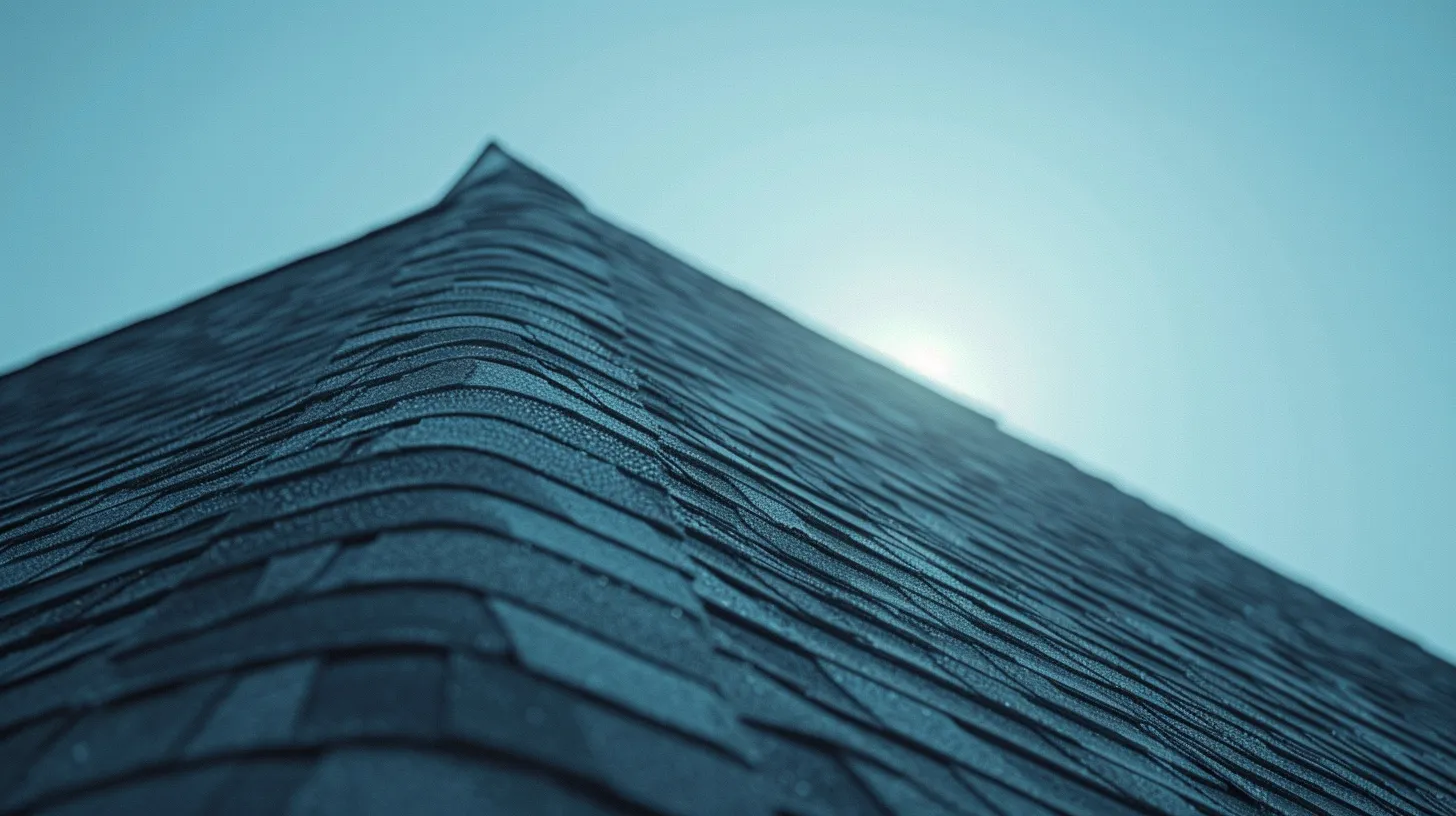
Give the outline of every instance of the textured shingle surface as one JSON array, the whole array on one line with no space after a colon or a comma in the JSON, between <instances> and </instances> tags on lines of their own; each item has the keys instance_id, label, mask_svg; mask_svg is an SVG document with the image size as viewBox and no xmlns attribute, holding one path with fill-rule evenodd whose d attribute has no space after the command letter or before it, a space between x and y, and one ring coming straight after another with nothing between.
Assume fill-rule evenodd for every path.
<instances>
[{"instance_id":1,"label":"textured shingle surface","mask_svg":"<svg viewBox=\"0 0 1456 816\"><path fill-rule=\"evenodd\" d=\"M1001 433L992 422L845 350L595 217L562 189L492 148L441 203L420 215L0 378L0 810L47 813L604 813L731 814L1456 813L1456 668L1066 464Z\"/></svg>"}]
</instances>

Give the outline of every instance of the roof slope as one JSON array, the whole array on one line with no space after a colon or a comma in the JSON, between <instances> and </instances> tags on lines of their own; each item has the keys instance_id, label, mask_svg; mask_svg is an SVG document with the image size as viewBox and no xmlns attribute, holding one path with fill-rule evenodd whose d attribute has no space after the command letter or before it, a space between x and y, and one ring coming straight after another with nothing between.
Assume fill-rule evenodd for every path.
<instances>
[{"instance_id":1,"label":"roof slope","mask_svg":"<svg viewBox=\"0 0 1456 816\"><path fill-rule=\"evenodd\" d=\"M1074 468L1002 433L988 420L841 348L599 219L555 184L492 147L440 203L419 215L0 377L0 810L45 812L870 814L1173 813L1456 813L1456 668Z\"/></svg>"}]
</instances>

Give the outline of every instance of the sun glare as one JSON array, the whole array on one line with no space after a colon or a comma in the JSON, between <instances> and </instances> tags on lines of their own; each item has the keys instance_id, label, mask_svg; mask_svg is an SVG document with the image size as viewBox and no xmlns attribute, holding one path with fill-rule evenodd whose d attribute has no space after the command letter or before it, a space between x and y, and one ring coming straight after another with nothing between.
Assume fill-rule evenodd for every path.
<instances>
[{"instance_id":1,"label":"sun glare","mask_svg":"<svg viewBox=\"0 0 1456 816\"><path fill-rule=\"evenodd\" d=\"M948 385L953 372L953 368L950 356L944 348L938 344L922 340L893 346L889 350L889 356L903 367L925 379L938 383Z\"/></svg>"}]
</instances>

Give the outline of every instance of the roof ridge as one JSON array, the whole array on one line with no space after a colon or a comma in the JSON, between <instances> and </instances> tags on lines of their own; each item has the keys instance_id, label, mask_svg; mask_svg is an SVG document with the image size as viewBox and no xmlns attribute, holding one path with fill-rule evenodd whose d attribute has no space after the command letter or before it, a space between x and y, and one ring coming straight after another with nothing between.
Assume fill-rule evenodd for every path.
<instances>
[{"instance_id":1,"label":"roof ridge","mask_svg":"<svg viewBox=\"0 0 1456 816\"><path fill-rule=\"evenodd\" d=\"M479 187L504 183L536 190L579 206L585 207L585 203L559 183L509 153L498 140L492 139L443 196L443 201L451 201Z\"/></svg>"}]
</instances>

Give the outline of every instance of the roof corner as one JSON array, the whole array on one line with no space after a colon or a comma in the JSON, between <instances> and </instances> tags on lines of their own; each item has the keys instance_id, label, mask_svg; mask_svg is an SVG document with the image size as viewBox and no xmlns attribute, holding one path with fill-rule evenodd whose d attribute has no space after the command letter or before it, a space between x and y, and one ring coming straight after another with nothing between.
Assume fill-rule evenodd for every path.
<instances>
[{"instance_id":1,"label":"roof corner","mask_svg":"<svg viewBox=\"0 0 1456 816\"><path fill-rule=\"evenodd\" d=\"M530 189L567 201L578 206L585 206L583 202L564 187L513 156L497 140L491 140L444 196L445 201L455 200L468 192L487 186L508 185Z\"/></svg>"}]
</instances>

